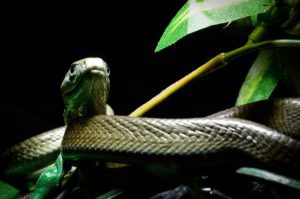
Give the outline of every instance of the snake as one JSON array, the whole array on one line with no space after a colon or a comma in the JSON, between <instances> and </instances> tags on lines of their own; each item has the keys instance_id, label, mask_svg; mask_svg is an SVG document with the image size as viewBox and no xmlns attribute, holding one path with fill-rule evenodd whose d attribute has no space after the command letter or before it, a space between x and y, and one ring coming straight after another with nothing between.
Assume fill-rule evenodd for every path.
<instances>
[{"instance_id":1,"label":"snake","mask_svg":"<svg viewBox=\"0 0 300 199\"><path fill-rule=\"evenodd\" d=\"M248 160L268 167L289 168L300 168L300 98L278 98L271 100L264 100L230 108L205 117L193 118L165 118L135 117L115 115L112 109L107 103L110 88L109 69L105 61L97 57L89 57L75 62L71 65L61 85L61 92L65 107L63 115L66 125L32 137L10 148L3 153L1 161L4 165L2 170L9 176L22 176L42 168L55 161L57 155L61 152L64 160L76 161L81 160L99 160L132 164L137 164L147 162L159 162L163 163L174 162L185 164L194 164L211 167L225 164L225 156L228 162L240 162L247 165Z\"/></svg>"}]
</instances>

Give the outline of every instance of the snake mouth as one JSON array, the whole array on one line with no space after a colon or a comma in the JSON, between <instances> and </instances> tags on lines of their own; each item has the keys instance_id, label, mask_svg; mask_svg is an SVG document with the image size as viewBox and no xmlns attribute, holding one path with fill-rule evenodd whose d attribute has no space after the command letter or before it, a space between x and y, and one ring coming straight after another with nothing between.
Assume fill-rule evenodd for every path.
<instances>
[{"instance_id":1,"label":"snake mouth","mask_svg":"<svg viewBox=\"0 0 300 199\"><path fill-rule=\"evenodd\" d=\"M85 89L93 91L96 83L98 79L104 79L108 77L108 73L105 68L100 68L95 66L84 70L82 73L77 76L77 78L72 81L67 81L62 87L62 95L64 96L68 96L72 95L77 92L83 87L85 87Z\"/></svg>"}]
</instances>

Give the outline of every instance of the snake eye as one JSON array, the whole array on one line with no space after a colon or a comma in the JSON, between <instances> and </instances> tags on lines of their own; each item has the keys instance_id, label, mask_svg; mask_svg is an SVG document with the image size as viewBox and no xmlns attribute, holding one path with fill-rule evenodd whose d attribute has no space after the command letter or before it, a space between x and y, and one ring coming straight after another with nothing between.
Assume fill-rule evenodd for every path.
<instances>
[{"instance_id":1,"label":"snake eye","mask_svg":"<svg viewBox=\"0 0 300 199\"><path fill-rule=\"evenodd\" d=\"M74 73L76 66L76 64L72 64L70 68L70 72L73 73Z\"/></svg>"},{"instance_id":2,"label":"snake eye","mask_svg":"<svg viewBox=\"0 0 300 199\"><path fill-rule=\"evenodd\" d=\"M110 68L108 66L106 70L107 71L107 75L110 75Z\"/></svg>"}]
</instances>

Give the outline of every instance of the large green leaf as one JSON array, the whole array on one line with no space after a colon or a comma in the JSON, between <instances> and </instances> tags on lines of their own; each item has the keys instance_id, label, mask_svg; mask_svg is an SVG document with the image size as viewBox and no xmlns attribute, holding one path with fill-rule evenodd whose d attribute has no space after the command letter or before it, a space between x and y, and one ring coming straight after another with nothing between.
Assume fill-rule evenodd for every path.
<instances>
[{"instance_id":1,"label":"large green leaf","mask_svg":"<svg viewBox=\"0 0 300 199\"><path fill-rule=\"evenodd\" d=\"M265 50L261 51L251 67L241 88L237 100L236 105L240 105L261 100L268 99L277 85L281 77L282 72L279 63L277 59L276 52L275 50Z\"/></svg>"},{"instance_id":2,"label":"large green leaf","mask_svg":"<svg viewBox=\"0 0 300 199\"><path fill-rule=\"evenodd\" d=\"M274 6L276 0L189 0L179 11L166 29L156 47L155 52L157 52L165 48L174 43L183 37L191 33L204 28L215 25L232 21L242 18L255 15L266 12L273 4Z\"/></svg>"}]
</instances>

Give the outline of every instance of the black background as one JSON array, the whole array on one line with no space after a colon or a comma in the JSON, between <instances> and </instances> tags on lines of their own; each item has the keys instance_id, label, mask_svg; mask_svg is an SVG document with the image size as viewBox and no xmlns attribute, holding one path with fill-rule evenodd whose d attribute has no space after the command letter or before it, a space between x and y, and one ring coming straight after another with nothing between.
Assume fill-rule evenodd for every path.
<instances>
[{"instance_id":1,"label":"black background","mask_svg":"<svg viewBox=\"0 0 300 199\"><path fill-rule=\"evenodd\" d=\"M203 30L184 38L174 45L158 53L154 53L154 49L164 30L185 1L166 0L162 1L131 2L127 1L108 1L71 3L67 5L53 4L12 4L1 7L7 12L2 18L2 46L1 89L1 150L30 136L63 125L63 105L60 93L60 84L71 63L79 59L92 56L101 57L107 62L111 70L111 94L109 98L109 103L114 109L117 114L126 115L166 87L184 75L193 70L220 52L224 52L240 46L246 41L247 37L242 35L233 35L224 31L223 25ZM255 55L249 55L231 63L226 69L220 70L195 81L171 97L166 101L145 115L150 117L197 117L204 116L229 107L233 105L241 84Z\"/></svg>"}]
</instances>

